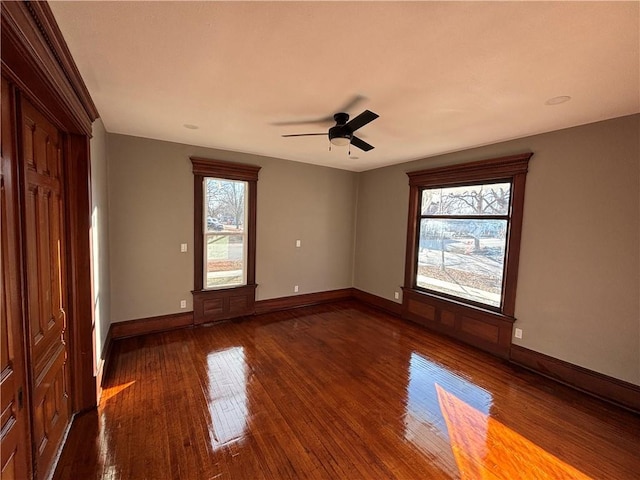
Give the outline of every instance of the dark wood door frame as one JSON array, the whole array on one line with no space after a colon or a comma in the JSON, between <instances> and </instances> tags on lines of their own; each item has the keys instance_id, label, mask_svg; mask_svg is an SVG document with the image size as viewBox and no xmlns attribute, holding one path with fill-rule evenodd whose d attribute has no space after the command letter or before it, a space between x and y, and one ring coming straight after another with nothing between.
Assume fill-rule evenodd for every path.
<instances>
[{"instance_id":1,"label":"dark wood door frame","mask_svg":"<svg viewBox=\"0 0 640 480\"><path fill-rule=\"evenodd\" d=\"M71 398L72 412L76 413L96 407L97 398L96 372L94 367L91 256L91 208L89 140L91 136L92 122L99 116L73 60L47 2L1 2L1 46L2 76L8 80L17 98L22 97L28 100L62 132L64 164L62 178L64 185L67 246L64 253L68 267L66 277L68 310L67 314L71 377ZM20 257L24 258L24 247L20 244L17 249ZM23 281L16 295L25 294L25 286ZM2 136L16 134L15 124L11 132L2 132ZM26 264L21 260L17 263L24 269ZM29 358L25 355L24 362L28 366ZM39 478L47 472L37 472ZM14 189L20 185L9 185Z\"/></svg>"}]
</instances>

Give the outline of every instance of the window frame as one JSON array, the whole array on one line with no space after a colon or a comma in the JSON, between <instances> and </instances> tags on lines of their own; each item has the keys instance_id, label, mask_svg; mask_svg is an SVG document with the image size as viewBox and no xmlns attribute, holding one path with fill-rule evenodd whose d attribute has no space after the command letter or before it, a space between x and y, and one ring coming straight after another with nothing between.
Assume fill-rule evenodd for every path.
<instances>
[{"instance_id":1,"label":"window frame","mask_svg":"<svg viewBox=\"0 0 640 480\"><path fill-rule=\"evenodd\" d=\"M257 286L255 282L256 242L257 183L260 166L195 157L190 157L194 179L194 288L192 292L194 297L194 323L198 324L232 318L253 313L255 308L255 291ZM245 229L246 241L246 283L242 285L213 288L204 288L204 221L204 180L208 177L247 182L246 219Z\"/></svg>"},{"instance_id":2,"label":"window frame","mask_svg":"<svg viewBox=\"0 0 640 480\"><path fill-rule=\"evenodd\" d=\"M488 311L513 318L515 311L515 303L523 213L526 174L528 170L528 163L533 153L524 153L515 155L450 166L408 172L410 191L408 217L404 288L415 293L476 310ZM506 235L505 258L503 269L503 282L501 303L499 307L490 306L459 297L417 287L417 275L421 206L422 190L429 188L441 188L499 182L511 182L510 215Z\"/></svg>"}]
</instances>

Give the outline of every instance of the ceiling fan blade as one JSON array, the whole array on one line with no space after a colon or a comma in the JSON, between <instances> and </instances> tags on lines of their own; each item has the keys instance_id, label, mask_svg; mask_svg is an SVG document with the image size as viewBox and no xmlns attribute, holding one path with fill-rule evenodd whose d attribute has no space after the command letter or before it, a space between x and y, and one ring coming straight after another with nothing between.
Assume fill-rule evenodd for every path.
<instances>
[{"instance_id":1,"label":"ceiling fan blade","mask_svg":"<svg viewBox=\"0 0 640 480\"><path fill-rule=\"evenodd\" d=\"M323 133L314 133L296 134L290 134L282 135L282 137L288 137L307 136L317 136L322 135L326 136L329 135L325 132Z\"/></svg>"},{"instance_id":2,"label":"ceiling fan blade","mask_svg":"<svg viewBox=\"0 0 640 480\"><path fill-rule=\"evenodd\" d=\"M366 142L357 137L353 136L351 139L351 145L352 145L366 152L371 150L375 148L374 147Z\"/></svg>"},{"instance_id":3,"label":"ceiling fan blade","mask_svg":"<svg viewBox=\"0 0 640 480\"><path fill-rule=\"evenodd\" d=\"M356 94L345 104L340 108L335 111L338 112L348 112L354 108L358 104L362 101L366 100L368 98L362 95ZM331 116L332 121L333 120L333 116Z\"/></svg>"},{"instance_id":4,"label":"ceiling fan blade","mask_svg":"<svg viewBox=\"0 0 640 480\"><path fill-rule=\"evenodd\" d=\"M329 116L312 119L295 121L290 121L272 122L271 125L278 126L300 125L303 124L317 124L332 123L334 122L333 115Z\"/></svg>"},{"instance_id":5,"label":"ceiling fan blade","mask_svg":"<svg viewBox=\"0 0 640 480\"><path fill-rule=\"evenodd\" d=\"M327 116L304 120L292 121L288 121L272 122L271 125L278 126L283 126L303 124L315 124L335 123L333 114ZM365 96L357 94L355 95L343 105L338 109L334 111L338 112L347 112L355 107L359 103L367 99Z\"/></svg>"},{"instance_id":6,"label":"ceiling fan blade","mask_svg":"<svg viewBox=\"0 0 640 480\"><path fill-rule=\"evenodd\" d=\"M353 132L372 121L379 117L379 115L375 113L368 110L366 110L356 117L349 121L346 125L349 129Z\"/></svg>"}]
</instances>

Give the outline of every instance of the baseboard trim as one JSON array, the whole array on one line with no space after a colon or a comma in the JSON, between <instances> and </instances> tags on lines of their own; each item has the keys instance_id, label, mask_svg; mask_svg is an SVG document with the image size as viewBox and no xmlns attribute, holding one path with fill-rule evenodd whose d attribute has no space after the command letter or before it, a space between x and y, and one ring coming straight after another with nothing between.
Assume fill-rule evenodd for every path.
<instances>
[{"instance_id":1,"label":"baseboard trim","mask_svg":"<svg viewBox=\"0 0 640 480\"><path fill-rule=\"evenodd\" d=\"M354 288L352 290L353 298L372 307L383 311L393 316L400 317L402 312L402 304L397 303L392 301L367 292Z\"/></svg>"},{"instance_id":2,"label":"baseboard trim","mask_svg":"<svg viewBox=\"0 0 640 480\"><path fill-rule=\"evenodd\" d=\"M123 338L171 330L188 326L193 325L193 311L189 312L165 315L140 319L112 323L110 327L111 340L115 340Z\"/></svg>"},{"instance_id":3,"label":"baseboard trim","mask_svg":"<svg viewBox=\"0 0 640 480\"><path fill-rule=\"evenodd\" d=\"M510 355L511 362L546 377L637 413L640 413L640 386L635 385L573 364L517 345L512 345Z\"/></svg>"},{"instance_id":4,"label":"baseboard trim","mask_svg":"<svg viewBox=\"0 0 640 480\"><path fill-rule=\"evenodd\" d=\"M255 314L260 314L271 313L279 311L325 303L329 303L353 298L353 288L345 288L336 290L283 297L256 301L255 306Z\"/></svg>"}]
</instances>

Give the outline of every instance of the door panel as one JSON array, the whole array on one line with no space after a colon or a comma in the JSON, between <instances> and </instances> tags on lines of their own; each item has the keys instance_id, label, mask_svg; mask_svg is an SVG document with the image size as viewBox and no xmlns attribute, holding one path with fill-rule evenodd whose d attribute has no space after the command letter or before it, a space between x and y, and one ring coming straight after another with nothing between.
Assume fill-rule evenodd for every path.
<instances>
[{"instance_id":1,"label":"door panel","mask_svg":"<svg viewBox=\"0 0 640 480\"><path fill-rule=\"evenodd\" d=\"M43 476L48 470L61 441L70 418L70 407L67 390L68 380L66 336L66 321L64 297L64 262L63 249L64 237L63 194L61 177L61 144L62 136L58 130L27 101L23 99L21 117L24 188L24 237L26 264L28 336L32 385L32 439L38 476Z\"/></svg>"},{"instance_id":2,"label":"door panel","mask_svg":"<svg viewBox=\"0 0 640 480\"><path fill-rule=\"evenodd\" d=\"M30 476L30 464L27 408L25 403L26 397L26 374L24 368L24 351L20 286L19 246L18 191L18 173L14 142L15 120L12 94L8 83L3 76L1 91L2 95L0 104L2 126L0 174L0 292L0 468L2 480L26 479Z\"/></svg>"}]
</instances>

